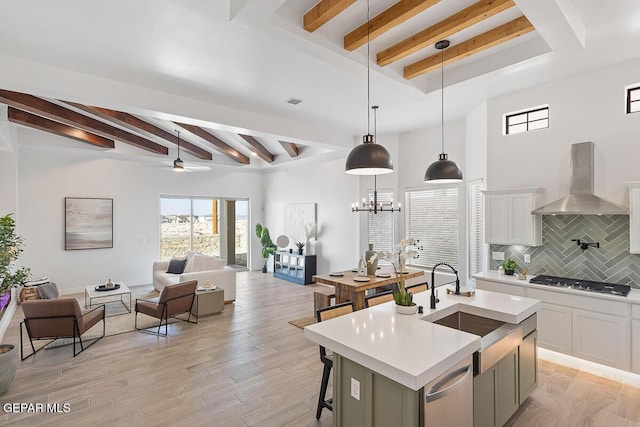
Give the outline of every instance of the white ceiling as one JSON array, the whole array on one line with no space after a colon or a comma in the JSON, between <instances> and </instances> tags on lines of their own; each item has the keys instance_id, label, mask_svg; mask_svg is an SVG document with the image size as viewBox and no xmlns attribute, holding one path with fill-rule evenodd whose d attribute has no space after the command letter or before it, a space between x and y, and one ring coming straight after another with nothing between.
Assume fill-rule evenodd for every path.
<instances>
[{"instance_id":1,"label":"white ceiling","mask_svg":"<svg viewBox=\"0 0 640 427\"><path fill-rule=\"evenodd\" d=\"M319 0L112 0L107 2L23 0L3 3L0 19L0 58L15 58L156 91L198 102L199 114L185 114L190 109L176 102L174 107L153 108L153 101L138 102L135 96L101 100L99 90L56 87L56 81L27 82L28 72L18 79L0 64L0 88L14 90L32 89L33 95L55 95L77 101L85 92L93 104L127 111L160 119L175 118L212 129L215 134L248 155L247 144L227 133L231 130L253 135L276 153L283 153L277 139L297 143L308 149L305 157L348 149L367 129L367 45L349 53L342 48L342 37L366 20L366 0L360 0L312 34L302 29L302 15ZM640 0L515 0L516 6L471 29L451 37L452 45L524 13L538 30L444 68L447 119L463 116L487 99L558 78L640 57ZM474 0L441 0L438 4L371 42L371 105L379 104L378 133L403 133L438 123L440 115L440 72L408 80L403 79L401 67L436 52L433 47L383 68L375 65L375 52L469 5ZM371 0L372 18L397 0ZM296 107L283 102L292 96L304 100ZM262 168L265 164L252 157L252 164ZM288 160L287 154L280 155L275 164ZM222 108L233 113L233 117L218 113ZM339 134L348 138L328 137Z\"/></svg>"}]
</instances>

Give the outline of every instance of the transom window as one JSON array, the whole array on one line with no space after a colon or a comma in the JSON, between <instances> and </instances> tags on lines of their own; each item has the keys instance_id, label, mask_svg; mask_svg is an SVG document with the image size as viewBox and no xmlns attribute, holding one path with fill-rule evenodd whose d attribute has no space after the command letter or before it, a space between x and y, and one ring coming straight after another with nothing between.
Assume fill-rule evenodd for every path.
<instances>
[{"instance_id":1,"label":"transom window","mask_svg":"<svg viewBox=\"0 0 640 427\"><path fill-rule=\"evenodd\" d=\"M640 112L640 87L631 88L627 89L627 113Z\"/></svg>"},{"instance_id":2,"label":"transom window","mask_svg":"<svg viewBox=\"0 0 640 427\"><path fill-rule=\"evenodd\" d=\"M547 106L542 107L520 112L510 113L505 116L505 135L525 132L538 129L549 128L549 107Z\"/></svg>"}]
</instances>

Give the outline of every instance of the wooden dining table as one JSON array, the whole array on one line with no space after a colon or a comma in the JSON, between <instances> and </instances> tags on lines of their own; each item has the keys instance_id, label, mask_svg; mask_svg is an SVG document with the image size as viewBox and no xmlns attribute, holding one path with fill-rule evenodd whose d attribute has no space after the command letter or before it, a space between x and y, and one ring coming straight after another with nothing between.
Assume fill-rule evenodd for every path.
<instances>
[{"instance_id":1,"label":"wooden dining table","mask_svg":"<svg viewBox=\"0 0 640 427\"><path fill-rule=\"evenodd\" d=\"M395 274L392 268L383 268L376 271L376 275L361 276L356 272L350 271L340 272L341 276L334 273L326 275L313 275L313 282L334 286L335 290L336 303L351 301L353 302L355 311L365 308L365 294L367 290L381 287L397 283L398 279ZM423 276L425 271L416 269L408 269L404 274L405 281ZM369 281L358 281L354 279L357 277L361 278L368 277ZM387 274L390 277L379 277Z\"/></svg>"}]
</instances>

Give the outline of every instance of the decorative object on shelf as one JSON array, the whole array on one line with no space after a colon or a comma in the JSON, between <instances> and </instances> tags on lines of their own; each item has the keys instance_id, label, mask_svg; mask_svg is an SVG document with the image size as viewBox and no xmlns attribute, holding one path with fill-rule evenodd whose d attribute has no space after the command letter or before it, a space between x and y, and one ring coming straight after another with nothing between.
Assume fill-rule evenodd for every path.
<instances>
[{"instance_id":1,"label":"decorative object on shelf","mask_svg":"<svg viewBox=\"0 0 640 427\"><path fill-rule=\"evenodd\" d=\"M502 264L503 267L506 275L513 275L515 270L517 267L516 261L511 258L507 258Z\"/></svg>"},{"instance_id":2,"label":"decorative object on shelf","mask_svg":"<svg viewBox=\"0 0 640 427\"><path fill-rule=\"evenodd\" d=\"M177 172L183 172L184 170L184 163L180 158L180 132L177 130L175 130L177 134L177 158L174 160L173 165L173 170Z\"/></svg>"},{"instance_id":3,"label":"decorative object on shelf","mask_svg":"<svg viewBox=\"0 0 640 427\"><path fill-rule=\"evenodd\" d=\"M30 278L30 269L25 267L15 268L14 264L22 250L24 243L23 238L15 233L15 221L10 214L0 217L0 291L6 291L23 284Z\"/></svg>"},{"instance_id":4,"label":"decorative object on shelf","mask_svg":"<svg viewBox=\"0 0 640 427\"><path fill-rule=\"evenodd\" d=\"M371 175L384 174L393 172L393 165L390 153L382 145L378 145L370 131L370 124L371 120L369 111L370 101L370 33L371 26L369 0L367 0L367 106L367 134L363 136L363 144L358 145L352 149L346 161L345 170L346 173L356 175Z\"/></svg>"},{"instance_id":5,"label":"decorative object on shelf","mask_svg":"<svg viewBox=\"0 0 640 427\"><path fill-rule=\"evenodd\" d=\"M277 237L276 242L277 246L281 248L287 248L290 242L289 237L285 235L281 235Z\"/></svg>"},{"instance_id":6,"label":"decorative object on shelf","mask_svg":"<svg viewBox=\"0 0 640 427\"><path fill-rule=\"evenodd\" d=\"M351 205L352 212L364 212L377 214L379 212L401 212L401 205L399 202L396 208L394 206L392 198L389 203L378 202L377 183L377 175L374 175L374 188L373 199L368 202L363 198L361 207L356 202ZM374 106L370 107L374 110L374 139L377 139L377 112L378 106Z\"/></svg>"},{"instance_id":7,"label":"decorative object on shelf","mask_svg":"<svg viewBox=\"0 0 640 427\"><path fill-rule=\"evenodd\" d=\"M438 158L438 160L429 165L425 173L424 182L433 183L456 183L462 181L463 177L461 170L455 162L448 160L448 156L445 152L444 147L444 74L443 70L444 66L444 51L450 44L448 40L440 40L435 45L436 49L441 50L441 141L442 151Z\"/></svg>"},{"instance_id":8,"label":"decorative object on shelf","mask_svg":"<svg viewBox=\"0 0 640 427\"><path fill-rule=\"evenodd\" d=\"M396 311L401 314L412 314L416 312L417 308L416 304L412 300L413 296L412 292L406 290L404 274L405 268L407 261L419 257L418 250L422 248L418 246L419 240L407 239L399 242L394 248L393 252L383 252L380 258L387 260L393 264L398 286L398 289L393 292L394 300L396 306L403 306L405 307L414 306L415 308L411 313L404 313L405 310L396 308Z\"/></svg>"},{"instance_id":9,"label":"decorative object on shelf","mask_svg":"<svg viewBox=\"0 0 640 427\"><path fill-rule=\"evenodd\" d=\"M303 242L296 242L295 244L298 249L298 253L299 255L303 255L303 249L305 245L305 243Z\"/></svg>"},{"instance_id":10,"label":"decorative object on shelf","mask_svg":"<svg viewBox=\"0 0 640 427\"><path fill-rule=\"evenodd\" d=\"M315 240L317 232L317 227L315 223L306 223L304 227L305 229L306 241L305 245L307 249L307 254L311 255L315 253L312 250L311 239L313 238L315 242Z\"/></svg>"},{"instance_id":11,"label":"decorative object on shelf","mask_svg":"<svg viewBox=\"0 0 640 427\"><path fill-rule=\"evenodd\" d=\"M455 289L454 294L459 295L461 294L460 289L460 283L458 273L458 271L449 264L442 262L437 264L432 268L431 277L431 287L430 308L435 310L436 305L439 301L437 294L435 282L435 271L437 267L441 266L445 266L450 268L454 273L456 277L455 284Z\"/></svg>"},{"instance_id":12,"label":"decorative object on shelf","mask_svg":"<svg viewBox=\"0 0 640 427\"><path fill-rule=\"evenodd\" d=\"M9 344L0 344L0 395L3 395L9 388L15 376L18 364L18 351L16 346Z\"/></svg>"},{"instance_id":13,"label":"decorative object on shelf","mask_svg":"<svg viewBox=\"0 0 640 427\"><path fill-rule=\"evenodd\" d=\"M267 227L263 227L260 223L257 223L255 228L257 237L259 238L262 246L262 256L264 260L264 263L262 271L263 273L267 273L267 263L269 256L273 254L276 250L276 246L273 242L270 237L269 231Z\"/></svg>"},{"instance_id":14,"label":"decorative object on shelf","mask_svg":"<svg viewBox=\"0 0 640 427\"><path fill-rule=\"evenodd\" d=\"M65 197L65 250L100 249L109 248L113 248L113 199L109 198L83 198Z\"/></svg>"},{"instance_id":15,"label":"decorative object on shelf","mask_svg":"<svg viewBox=\"0 0 640 427\"><path fill-rule=\"evenodd\" d=\"M374 275L377 269L378 265L378 255L373 249L373 244L369 242L368 246L368 250L364 253L364 257L366 264L367 275Z\"/></svg>"},{"instance_id":16,"label":"decorative object on shelf","mask_svg":"<svg viewBox=\"0 0 640 427\"><path fill-rule=\"evenodd\" d=\"M109 278L106 284L106 288L107 288L111 289L115 287L115 285L111 280L110 278Z\"/></svg>"}]
</instances>

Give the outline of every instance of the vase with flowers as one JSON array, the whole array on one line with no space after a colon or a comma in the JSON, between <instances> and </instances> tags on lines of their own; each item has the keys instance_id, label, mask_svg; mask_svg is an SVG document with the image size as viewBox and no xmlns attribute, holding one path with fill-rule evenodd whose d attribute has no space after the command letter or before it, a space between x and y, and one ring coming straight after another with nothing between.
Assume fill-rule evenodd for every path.
<instances>
[{"instance_id":1,"label":"vase with flowers","mask_svg":"<svg viewBox=\"0 0 640 427\"><path fill-rule=\"evenodd\" d=\"M417 305L412 301L413 295L410 291L407 291L404 276L405 268L407 261L419 257L418 251L419 249L418 240L410 239L406 239L399 242L394 248L393 252L382 252L382 258L393 264L398 286L398 289L393 292L396 312L403 314L414 314L417 310Z\"/></svg>"}]
</instances>

